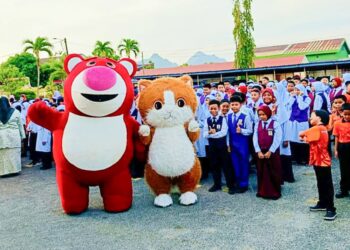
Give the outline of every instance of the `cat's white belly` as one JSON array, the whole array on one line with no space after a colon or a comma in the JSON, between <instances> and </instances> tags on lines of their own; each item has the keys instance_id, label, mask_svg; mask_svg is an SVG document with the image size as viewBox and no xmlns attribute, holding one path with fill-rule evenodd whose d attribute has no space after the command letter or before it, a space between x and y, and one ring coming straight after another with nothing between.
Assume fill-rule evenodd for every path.
<instances>
[{"instance_id":1,"label":"cat's white belly","mask_svg":"<svg viewBox=\"0 0 350 250\"><path fill-rule=\"evenodd\" d=\"M71 164L80 169L92 171L104 170L110 167L114 164L118 162L125 152L127 143L127 129L122 115L113 117L105 117L99 118L80 116L70 113L68 119L66 126L63 133L62 144L63 153L66 158Z\"/></svg>"},{"instance_id":2,"label":"cat's white belly","mask_svg":"<svg viewBox=\"0 0 350 250\"><path fill-rule=\"evenodd\" d=\"M176 127L160 128L156 128L153 137L149 150L149 163L156 172L161 175L170 177L174 177L179 176L186 173L193 167L195 160L195 155L193 145L189 139L183 126L174 126Z\"/></svg>"}]
</instances>

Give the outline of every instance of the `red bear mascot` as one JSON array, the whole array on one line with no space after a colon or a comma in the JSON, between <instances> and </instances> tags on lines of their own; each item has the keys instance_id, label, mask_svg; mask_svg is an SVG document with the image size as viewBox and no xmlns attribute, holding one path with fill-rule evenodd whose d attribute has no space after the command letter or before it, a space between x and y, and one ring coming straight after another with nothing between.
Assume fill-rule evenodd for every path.
<instances>
[{"instance_id":1,"label":"red bear mascot","mask_svg":"<svg viewBox=\"0 0 350 250\"><path fill-rule=\"evenodd\" d=\"M62 113L47 107L44 102L39 102L32 105L28 112L30 119L35 123L53 132L53 152L56 165L56 174L59 192L63 209L67 214L78 214L88 209L89 193L89 186L99 186L103 201L105 210L109 212L120 212L130 209L132 202L132 184L129 169L134 150L138 148L137 143L139 125L130 115L130 109L132 105L134 93L131 79L135 74L137 67L136 63L128 58L117 61L110 59L97 57L86 59L77 54L71 54L66 57L64 64L65 69L68 74L64 87L64 94L66 110Z\"/></svg>"}]
</instances>

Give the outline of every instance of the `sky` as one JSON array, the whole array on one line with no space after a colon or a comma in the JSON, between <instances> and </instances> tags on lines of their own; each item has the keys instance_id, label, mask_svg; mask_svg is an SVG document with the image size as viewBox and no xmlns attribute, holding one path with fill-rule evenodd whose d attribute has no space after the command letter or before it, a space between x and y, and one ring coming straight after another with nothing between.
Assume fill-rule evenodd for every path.
<instances>
[{"instance_id":1,"label":"sky","mask_svg":"<svg viewBox=\"0 0 350 250\"><path fill-rule=\"evenodd\" d=\"M233 60L234 46L232 31L233 27L233 19L232 14L233 0L61 0L0 0L0 62L13 55L23 50L22 40L43 36L49 38L53 44L55 52L62 51L61 39L67 38L69 53L76 53L91 54L96 40L111 41L115 49L122 38L131 38L138 41L146 59L156 52L166 58L179 64L184 63L197 51L214 54L227 60ZM255 28L253 33L257 47L285 44L296 42L337 38L345 38L350 42L350 0L253 0L252 13L254 18Z\"/></svg>"}]
</instances>

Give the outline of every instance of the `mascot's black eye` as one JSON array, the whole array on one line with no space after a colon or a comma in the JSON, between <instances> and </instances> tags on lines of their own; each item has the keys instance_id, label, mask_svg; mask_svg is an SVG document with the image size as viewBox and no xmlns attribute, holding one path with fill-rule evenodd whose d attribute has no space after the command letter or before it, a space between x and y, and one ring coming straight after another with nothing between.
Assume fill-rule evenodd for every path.
<instances>
[{"instance_id":1,"label":"mascot's black eye","mask_svg":"<svg viewBox=\"0 0 350 250\"><path fill-rule=\"evenodd\" d=\"M94 61L89 61L87 64L87 66L93 66L97 63Z\"/></svg>"},{"instance_id":2,"label":"mascot's black eye","mask_svg":"<svg viewBox=\"0 0 350 250\"><path fill-rule=\"evenodd\" d=\"M154 103L154 106L156 110L160 110L162 107L162 103L158 101Z\"/></svg>"},{"instance_id":3,"label":"mascot's black eye","mask_svg":"<svg viewBox=\"0 0 350 250\"><path fill-rule=\"evenodd\" d=\"M111 68L115 68L116 67L115 64L111 63L112 62L107 62L106 65Z\"/></svg>"},{"instance_id":4,"label":"mascot's black eye","mask_svg":"<svg viewBox=\"0 0 350 250\"><path fill-rule=\"evenodd\" d=\"M180 98L180 99L177 100L177 105L180 107L184 107L185 105L185 101L184 100Z\"/></svg>"}]
</instances>

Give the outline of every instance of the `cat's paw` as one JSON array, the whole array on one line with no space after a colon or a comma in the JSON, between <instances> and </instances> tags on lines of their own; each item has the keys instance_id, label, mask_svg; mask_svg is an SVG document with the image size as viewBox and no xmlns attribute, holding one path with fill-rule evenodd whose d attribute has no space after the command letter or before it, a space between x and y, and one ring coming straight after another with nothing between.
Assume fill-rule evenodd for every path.
<instances>
[{"instance_id":1,"label":"cat's paw","mask_svg":"<svg viewBox=\"0 0 350 250\"><path fill-rule=\"evenodd\" d=\"M149 136L150 134L150 127L147 125L142 125L139 127L139 131L138 131L141 136Z\"/></svg>"}]
</instances>

